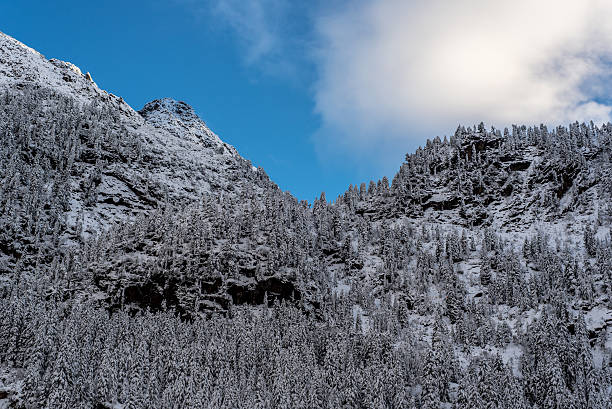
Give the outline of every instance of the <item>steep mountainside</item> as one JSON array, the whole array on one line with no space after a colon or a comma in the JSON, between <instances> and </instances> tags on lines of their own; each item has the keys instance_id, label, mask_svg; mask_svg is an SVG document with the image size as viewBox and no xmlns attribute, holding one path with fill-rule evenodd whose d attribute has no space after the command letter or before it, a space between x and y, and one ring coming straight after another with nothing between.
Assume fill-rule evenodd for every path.
<instances>
[{"instance_id":1,"label":"steep mountainside","mask_svg":"<svg viewBox=\"0 0 612 409\"><path fill-rule=\"evenodd\" d=\"M610 165L609 136L612 130L605 126L598 128L592 125L574 123L568 129L561 127L550 133L545 126L532 128L514 127L511 134L505 129L503 137L499 130L486 131L482 124L476 129L460 127L450 141L435 139L414 154L407 155L406 160L393 180L387 195L376 195L368 200L361 200L366 190L365 184L346 193L353 204L356 212L374 218L407 216L434 222L446 222L470 226L491 225L503 231L525 231L535 224L568 221L572 216L585 215L596 216L600 211L605 215L610 214L609 202L612 178Z\"/></svg>"},{"instance_id":2,"label":"steep mountainside","mask_svg":"<svg viewBox=\"0 0 612 409\"><path fill-rule=\"evenodd\" d=\"M65 408L228 407L497 407L501 408L608 407L612 390L612 162L612 125L577 124L556 128L515 126L510 130L459 127L451 138L436 138L407 157L394 178L353 186L331 203L323 196L310 205L279 189L267 176L211 131L186 103L167 99L151 101L138 112L97 85L72 64L51 60L0 32L0 406Z\"/></svg>"},{"instance_id":3,"label":"steep mountainside","mask_svg":"<svg viewBox=\"0 0 612 409\"><path fill-rule=\"evenodd\" d=\"M234 195L242 189L261 190L275 187L261 170L257 170L232 147L222 142L193 112L186 104L168 99L152 101L139 114L118 98L101 90L74 65L56 60L47 60L38 53L0 32L0 92L3 102L0 112L0 131L4 136L2 140L2 227L3 234L0 246L9 257L4 260L4 268L11 269L16 260L28 255L26 241L47 240L38 236L52 236L57 243L71 243L80 238L104 231L117 222L124 222L142 213L170 203L180 206L200 200L207 192ZM27 212L33 209L32 200L45 211L32 215Z\"/></svg>"}]
</instances>

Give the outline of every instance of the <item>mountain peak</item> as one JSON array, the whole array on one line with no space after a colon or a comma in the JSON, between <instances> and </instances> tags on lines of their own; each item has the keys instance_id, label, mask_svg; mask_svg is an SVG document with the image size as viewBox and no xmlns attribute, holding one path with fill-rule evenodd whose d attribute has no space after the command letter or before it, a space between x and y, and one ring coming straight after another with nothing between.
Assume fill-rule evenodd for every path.
<instances>
[{"instance_id":1,"label":"mountain peak","mask_svg":"<svg viewBox=\"0 0 612 409\"><path fill-rule=\"evenodd\" d=\"M171 98L164 98L160 99L156 99L150 102L146 103L139 113L146 119L159 115L171 116L184 122L201 121L201 120L195 113L192 107L183 101L177 101Z\"/></svg>"},{"instance_id":2,"label":"mountain peak","mask_svg":"<svg viewBox=\"0 0 612 409\"><path fill-rule=\"evenodd\" d=\"M166 128L170 125L173 131L177 131L177 127L181 128L198 129L204 131L205 134L212 133L203 120L196 114L191 106L184 102L175 100L171 98L162 98L146 103L139 113L146 121L154 126L159 127Z\"/></svg>"},{"instance_id":3,"label":"mountain peak","mask_svg":"<svg viewBox=\"0 0 612 409\"><path fill-rule=\"evenodd\" d=\"M145 120L149 124L157 128L163 129L180 138L193 138L204 144L205 146L217 149L219 153L228 153L234 155L238 155L235 149L221 140L206 124L195 112L191 106L184 102L175 100L171 98L162 98L146 103L139 113Z\"/></svg>"}]
</instances>

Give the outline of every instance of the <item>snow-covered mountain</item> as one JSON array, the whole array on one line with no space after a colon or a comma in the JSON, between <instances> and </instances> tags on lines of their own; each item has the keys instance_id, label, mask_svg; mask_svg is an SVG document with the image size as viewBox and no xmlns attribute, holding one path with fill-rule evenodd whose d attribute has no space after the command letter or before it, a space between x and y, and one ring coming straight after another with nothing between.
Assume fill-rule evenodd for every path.
<instances>
[{"instance_id":1,"label":"snow-covered mountain","mask_svg":"<svg viewBox=\"0 0 612 409\"><path fill-rule=\"evenodd\" d=\"M23 407L218 407L481 407L605 407L611 401L612 311L612 224L612 125L577 124L556 128L515 126L511 131L462 126L449 138L436 138L406 158L394 178L353 186L331 203L323 197L309 205L280 190L267 176L211 131L186 103L166 98L152 101L136 112L121 99L102 90L73 64L47 58L0 32L0 408L6 402Z\"/></svg>"},{"instance_id":2,"label":"snow-covered mountain","mask_svg":"<svg viewBox=\"0 0 612 409\"><path fill-rule=\"evenodd\" d=\"M265 175L261 175L229 145L221 141L192 110L187 104L169 99L156 100L147 104L137 113L120 98L100 89L87 74L82 74L80 69L72 64L54 59L48 60L39 53L0 32L0 90L13 95L48 92L67 99L75 105L73 114L78 127L71 136L79 139L76 154L85 156L75 166L79 167L77 173L84 175L97 172L95 184L88 193L92 197L87 206L83 206L84 199L80 181L75 183L71 190L71 212L73 216L82 214L86 232L91 233L107 227L115 221L127 219L142 210L156 207L160 201L167 200L174 203L197 200L206 192L224 191L228 193L233 189L239 189L243 184L256 185L258 179L266 180ZM51 100L46 107L34 107L44 110L35 126L43 127L55 119L44 111L56 109ZM106 118L87 118L82 113L88 110L97 112L112 111L112 122ZM105 125L99 126L87 122L99 120ZM71 227L76 221L71 219Z\"/></svg>"},{"instance_id":3,"label":"snow-covered mountain","mask_svg":"<svg viewBox=\"0 0 612 409\"><path fill-rule=\"evenodd\" d=\"M208 193L234 194L247 186L258 191L271 185L266 175L240 156L234 148L223 142L196 116L187 104L169 99L157 100L147 104L139 114L121 99L98 88L89 75L83 75L75 65L54 59L48 60L37 52L0 32L0 93L5 94L6 102L2 108L2 127L5 132L13 125L35 135L27 147L14 140L4 140L4 157L5 172L16 171L17 162L9 160L15 149L26 149L30 158L16 158L25 162L58 149L65 149L58 154L69 156L69 168L62 169L64 176L53 163L40 163L45 173L31 176L40 178L39 183L60 178L55 185L46 185L48 201L58 201L60 194L52 189L61 189L63 216L60 221L62 232L69 233L61 240L74 240L76 236L89 236L166 203L179 206L199 200ZM17 115L23 115L27 123L14 124Z\"/></svg>"}]
</instances>

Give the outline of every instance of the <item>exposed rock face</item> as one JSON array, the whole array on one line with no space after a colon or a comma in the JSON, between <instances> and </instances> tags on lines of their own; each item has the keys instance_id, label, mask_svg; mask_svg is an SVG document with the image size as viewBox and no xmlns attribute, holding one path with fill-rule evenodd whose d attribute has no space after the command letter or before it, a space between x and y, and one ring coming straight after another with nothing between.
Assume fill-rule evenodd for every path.
<instances>
[{"instance_id":1,"label":"exposed rock face","mask_svg":"<svg viewBox=\"0 0 612 409\"><path fill-rule=\"evenodd\" d=\"M184 139L190 139L212 149L216 155L226 155L238 158L239 155L235 148L222 141L217 135L213 133L201 119L196 115L191 106L181 101L176 101L169 98L165 98L152 101L147 104L138 112L145 118L146 122L156 128L165 130L170 133Z\"/></svg>"},{"instance_id":2,"label":"exposed rock face","mask_svg":"<svg viewBox=\"0 0 612 409\"><path fill-rule=\"evenodd\" d=\"M593 145L581 148L581 152L560 160L553 142L547 139L556 137L551 135L543 136L538 143L513 142L513 138L523 138L518 136L502 138L499 132L469 131L459 129L450 142L442 143L439 139L428 143L427 147L407 156L407 160L398 173L385 194L382 187L365 200L357 200L354 206L357 213L373 220L407 217L435 222L446 222L468 226L492 226L506 230L523 229L542 221L552 222L577 211L589 214L593 211L595 201L600 203L606 209L605 197L610 193L602 191L601 178L609 180L612 174L607 150ZM592 164L588 165L583 161L587 156ZM516 135L527 130L515 129ZM576 122L572 127L581 128Z\"/></svg>"}]
</instances>

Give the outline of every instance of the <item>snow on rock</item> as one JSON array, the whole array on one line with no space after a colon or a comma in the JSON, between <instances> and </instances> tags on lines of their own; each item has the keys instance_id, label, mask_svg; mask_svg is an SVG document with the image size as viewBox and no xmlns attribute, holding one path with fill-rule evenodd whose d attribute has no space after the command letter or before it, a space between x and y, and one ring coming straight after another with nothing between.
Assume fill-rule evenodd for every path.
<instances>
[{"instance_id":1,"label":"snow on rock","mask_svg":"<svg viewBox=\"0 0 612 409\"><path fill-rule=\"evenodd\" d=\"M0 31L0 90L9 88L12 92L32 86L49 89L74 99L80 104L93 104L120 114L116 120L105 124L100 131L120 139L120 143L131 143L118 155L109 153L106 167L100 171L93 163L81 162L76 164L80 175L92 177L97 173L94 191L86 193L96 199L84 206L83 182L74 180L71 191L72 199L68 219L74 228L77 222L83 223L85 235L94 234L118 222L125 221L144 211L158 207L165 201L178 205L196 201L205 194L221 191L228 193L239 192L246 184L257 190L256 184L269 184L262 170L263 182L259 182L259 172L253 172L250 162L242 158L233 147L225 143L206 126L189 105L167 98L156 100L146 104L138 114L121 99L98 88L88 73L83 75L81 70L73 64L55 59L48 60L39 53ZM91 134L91 124L84 122L82 132ZM139 156L134 160L119 159L119 156Z\"/></svg>"},{"instance_id":2,"label":"snow on rock","mask_svg":"<svg viewBox=\"0 0 612 409\"><path fill-rule=\"evenodd\" d=\"M215 134L206 125L195 113L192 107L182 101L177 101L170 98L164 98L152 101L147 104L138 112L146 119L147 123L157 128L164 129L175 135L179 135L184 138L189 137L200 142L206 146L217 149L217 153L221 154L238 155L237 151L232 147L226 144Z\"/></svg>"},{"instance_id":3,"label":"snow on rock","mask_svg":"<svg viewBox=\"0 0 612 409\"><path fill-rule=\"evenodd\" d=\"M594 338L599 336L602 332L605 333L607 328L612 327L612 309L606 308L602 306L594 308L585 314L585 320L590 333L590 336Z\"/></svg>"},{"instance_id":4,"label":"snow on rock","mask_svg":"<svg viewBox=\"0 0 612 409\"><path fill-rule=\"evenodd\" d=\"M0 32L0 89L9 87L13 90L19 90L29 85L51 89L57 92L73 98L81 103L90 102L92 98L100 99L114 104L116 109L120 110L127 115L133 116L137 114L122 100L102 90L94 83L89 74L83 75L81 70L74 64L55 59L47 60L43 55L4 33Z\"/></svg>"}]
</instances>

